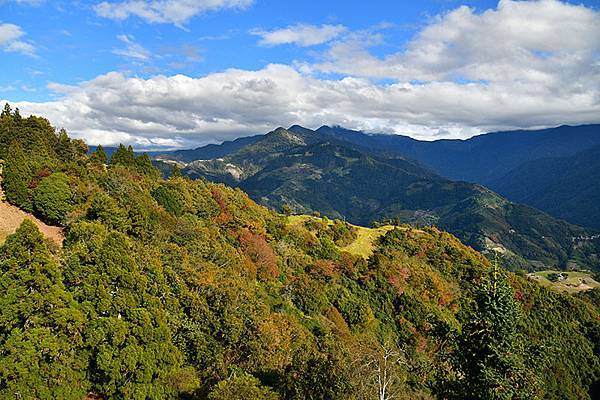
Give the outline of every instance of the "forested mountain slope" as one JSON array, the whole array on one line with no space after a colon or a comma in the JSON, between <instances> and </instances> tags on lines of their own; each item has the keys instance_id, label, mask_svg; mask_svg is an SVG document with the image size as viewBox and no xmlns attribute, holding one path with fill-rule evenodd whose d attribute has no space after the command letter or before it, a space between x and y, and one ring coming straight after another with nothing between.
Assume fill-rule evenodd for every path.
<instances>
[{"instance_id":1,"label":"forested mountain slope","mask_svg":"<svg viewBox=\"0 0 600 400\"><path fill-rule=\"evenodd\" d=\"M600 229L600 145L570 157L560 158L546 158L533 161L523 164L499 179L489 183L491 187L512 200L531 205L559 217L581 225Z\"/></svg>"},{"instance_id":2,"label":"forested mountain slope","mask_svg":"<svg viewBox=\"0 0 600 400\"><path fill-rule=\"evenodd\" d=\"M419 161L442 176L455 180L460 180L487 185L524 163L542 158L571 156L600 144L600 125L566 126L537 130L522 130L487 133L464 140L449 140L421 141L399 135L369 135L362 132L348 130L340 127L320 127L317 132L372 149L401 155Z\"/></svg>"},{"instance_id":3,"label":"forested mountain slope","mask_svg":"<svg viewBox=\"0 0 600 400\"><path fill-rule=\"evenodd\" d=\"M368 225L373 221L392 220L419 225L435 225L456 235L465 243L481 251L500 252L508 265L514 268L565 268L572 266L595 269L600 267L598 256L600 241L575 241L571 238L592 236L593 232L551 217L533 208L512 203L481 186L465 182L456 182L445 179L414 162L400 157L385 157L371 149L336 139L322 133L295 126L287 130L280 128L221 158L213 160L199 160L186 164L183 174L195 178L200 177L242 188L257 202L278 210L285 206L298 213L319 212L332 218L346 218L352 223Z\"/></svg>"},{"instance_id":4,"label":"forested mountain slope","mask_svg":"<svg viewBox=\"0 0 600 400\"><path fill-rule=\"evenodd\" d=\"M243 192L201 180L192 181L176 175L163 181L147 159L121 146L108 166L101 150L88 157L85 145L55 131L42 117L22 118L7 108L0 118L0 153L6 160L4 188L10 202L66 228L66 239L62 248L49 249L36 227L27 221L0 247L0 398L81 399L87 396L108 399L363 399L377 397L384 372L387 379L386 394L408 399L510 399L593 399L600 374L600 295L596 290L579 296L555 294L522 277L502 271L450 235L435 229L392 229L378 240L369 259L339 250L357 237L352 227L342 222L290 224L284 217L255 204Z\"/></svg>"}]
</instances>

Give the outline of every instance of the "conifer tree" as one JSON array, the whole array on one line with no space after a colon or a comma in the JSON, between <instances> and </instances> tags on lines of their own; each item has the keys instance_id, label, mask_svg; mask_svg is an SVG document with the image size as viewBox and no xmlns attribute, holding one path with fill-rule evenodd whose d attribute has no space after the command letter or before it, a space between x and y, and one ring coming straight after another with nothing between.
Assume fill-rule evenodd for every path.
<instances>
[{"instance_id":1,"label":"conifer tree","mask_svg":"<svg viewBox=\"0 0 600 400\"><path fill-rule=\"evenodd\" d=\"M463 329L457 354L458 368L464 378L458 382L458 398L489 400L527 399L533 397L533 385L525 368L524 359L523 338L519 331L518 323L522 316L521 308L515 298L515 294L507 279L505 272L501 272L495 264L493 270L486 275L475 293L475 308L468 317Z\"/></svg>"},{"instance_id":2,"label":"conifer tree","mask_svg":"<svg viewBox=\"0 0 600 400\"><path fill-rule=\"evenodd\" d=\"M30 186L34 173L30 160L26 155L19 143L13 142L7 152L3 175L3 187L8 201L29 212L33 212L33 201Z\"/></svg>"},{"instance_id":3,"label":"conifer tree","mask_svg":"<svg viewBox=\"0 0 600 400\"><path fill-rule=\"evenodd\" d=\"M112 154L111 161L111 165L123 165L121 166L131 167L135 165L135 156L132 148L130 145L127 149L124 145L120 144L117 150Z\"/></svg>"},{"instance_id":4,"label":"conifer tree","mask_svg":"<svg viewBox=\"0 0 600 400\"><path fill-rule=\"evenodd\" d=\"M108 163L107 162L108 158L106 153L102 145L98 145L96 149L93 153L91 157L92 161L103 165Z\"/></svg>"},{"instance_id":5,"label":"conifer tree","mask_svg":"<svg viewBox=\"0 0 600 400\"><path fill-rule=\"evenodd\" d=\"M0 250L0 398L73 399L82 400L89 386L85 378L86 360L81 348L84 321L82 313L64 287L60 270L47 248L40 232L32 222L25 220L15 234L10 235Z\"/></svg>"}]
</instances>

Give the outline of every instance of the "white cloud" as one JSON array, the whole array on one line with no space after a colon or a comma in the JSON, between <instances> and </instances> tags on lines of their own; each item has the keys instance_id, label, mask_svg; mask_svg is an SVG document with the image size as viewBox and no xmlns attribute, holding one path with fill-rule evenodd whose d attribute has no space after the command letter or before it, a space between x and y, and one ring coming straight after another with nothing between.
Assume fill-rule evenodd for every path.
<instances>
[{"instance_id":1,"label":"white cloud","mask_svg":"<svg viewBox=\"0 0 600 400\"><path fill-rule=\"evenodd\" d=\"M258 30L252 30L251 34L256 35L261 37L260 42L261 45L272 46L286 44L295 44L304 47L312 46L326 43L334 39L347 30L343 25L323 25L319 26L304 24L297 24L288 27L270 31Z\"/></svg>"},{"instance_id":2,"label":"white cloud","mask_svg":"<svg viewBox=\"0 0 600 400\"><path fill-rule=\"evenodd\" d=\"M302 74L292 67L281 65L271 65L261 70L251 71L233 69L199 78L177 75L169 77L159 76L148 79L129 78L119 73L110 73L76 86L52 85L52 89L64 95L61 100L44 103L15 103L24 114L32 113L46 116L57 125L65 127L78 136L86 138L92 143L114 144L121 141L148 147L167 142L178 147L230 139L242 135L265 132L277 126L297 123L316 128L323 124L339 124L350 128L406 134L425 139L444 137L466 137L488 130L550 126L562 123L600 123L600 106L598 102L598 91L557 96L550 93L530 91L528 86L505 87L486 84L461 84L449 82L439 82L422 85L403 83L379 85L365 79L349 77L341 80L322 80Z\"/></svg>"},{"instance_id":3,"label":"white cloud","mask_svg":"<svg viewBox=\"0 0 600 400\"><path fill-rule=\"evenodd\" d=\"M117 39L124 43L127 47L113 50L114 54L142 61L146 61L151 57L151 53L142 46L134 41L134 38L126 35L118 35Z\"/></svg>"},{"instance_id":4,"label":"white cloud","mask_svg":"<svg viewBox=\"0 0 600 400\"><path fill-rule=\"evenodd\" d=\"M7 52L16 52L31 56L35 55L35 47L31 43L20 40L26 33L17 25L6 23L0 23L0 49L1 49Z\"/></svg>"},{"instance_id":5,"label":"white cloud","mask_svg":"<svg viewBox=\"0 0 600 400\"><path fill-rule=\"evenodd\" d=\"M372 43L359 35L352 35L346 40L335 43L328 51L325 62L314 65L305 63L304 70L339 73L360 76L395 79L401 81L424 80L444 81L457 79L521 82L544 85L563 85L568 78L577 80L591 76L599 77L598 54L600 47L600 12L581 6L573 5L554 0L519 1L500 0L497 9L491 9L479 14L464 5L444 15L436 17L406 46L406 50L380 58L370 54L368 48Z\"/></svg>"},{"instance_id":6,"label":"white cloud","mask_svg":"<svg viewBox=\"0 0 600 400\"><path fill-rule=\"evenodd\" d=\"M464 6L434 19L407 45L405 51L382 58L370 54L368 47L381 42L382 36L351 33L331 45L326 62L316 65L306 64L299 68L275 64L256 71L232 69L198 78L182 75L153 77L148 79L132 78L113 72L75 86L51 85L62 96L59 100L43 103L15 103L23 112L44 115L56 124L93 143L114 144L122 141L144 147L171 146L185 147L268 131L274 127L299 124L309 127L332 124L370 131L405 134L424 139L445 137L464 138L478 133L500 129L532 128L564 124L600 123L600 30L599 12L580 6L569 5L551 0L528 2L501 1L496 9L477 14ZM314 70L346 74L344 79L318 78ZM388 78L385 84L371 78Z\"/></svg>"},{"instance_id":7,"label":"white cloud","mask_svg":"<svg viewBox=\"0 0 600 400\"><path fill-rule=\"evenodd\" d=\"M196 16L211 11L234 8L241 9L245 8L251 5L254 0L125 0L127 1L109 2L105 1L95 6L94 9L99 16L117 20L124 20L132 16L136 16L150 23L171 23L180 26Z\"/></svg>"}]
</instances>

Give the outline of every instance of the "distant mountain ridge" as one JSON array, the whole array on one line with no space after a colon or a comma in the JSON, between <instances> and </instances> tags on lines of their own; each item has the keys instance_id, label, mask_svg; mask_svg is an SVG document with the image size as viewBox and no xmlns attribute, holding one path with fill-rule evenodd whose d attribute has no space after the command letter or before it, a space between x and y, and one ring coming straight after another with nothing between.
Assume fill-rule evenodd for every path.
<instances>
[{"instance_id":1,"label":"distant mountain ridge","mask_svg":"<svg viewBox=\"0 0 600 400\"><path fill-rule=\"evenodd\" d=\"M600 229L600 145L568 157L556 158L545 158L524 163L504 176L490 183L490 186L503 195L515 201L531 205L559 217L583 226L588 226Z\"/></svg>"},{"instance_id":2,"label":"distant mountain ridge","mask_svg":"<svg viewBox=\"0 0 600 400\"><path fill-rule=\"evenodd\" d=\"M375 220L398 218L402 222L425 225L434 224L457 235L464 242L480 250L489 251L497 250L510 258L515 266L548 265L564 267L578 257L581 265L594 265L595 261L578 249L575 254L571 238L589 234L585 229L555 219L535 209L513 203L479 185L448 180L420 164L397 154L366 146L364 141L346 141L326 127L314 131L294 125L288 129L279 128L260 137L254 137L250 143L216 159L194 161L186 164L183 172L193 178L201 177L239 187L260 203L280 210L285 204L295 211L305 213L318 211L331 217L346 218L351 222L366 225Z\"/></svg>"},{"instance_id":3,"label":"distant mountain ridge","mask_svg":"<svg viewBox=\"0 0 600 400\"><path fill-rule=\"evenodd\" d=\"M538 130L523 130L487 133L464 140L445 139L433 141L421 141L401 135L367 134L338 127L321 127L316 131L339 139L390 154L398 154L419 161L439 174L453 180L462 180L487 185L526 162L542 158L570 156L600 144L600 123L591 125L571 126L565 125L557 127Z\"/></svg>"}]
</instances>

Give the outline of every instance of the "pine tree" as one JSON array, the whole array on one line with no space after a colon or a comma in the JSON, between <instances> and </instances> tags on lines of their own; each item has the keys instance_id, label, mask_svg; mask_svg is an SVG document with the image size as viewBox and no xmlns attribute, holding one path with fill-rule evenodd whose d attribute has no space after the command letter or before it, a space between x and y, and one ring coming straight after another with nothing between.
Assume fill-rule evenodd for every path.
<instances>
[{"instance_id":1,"label":"pine tree","mask_svg":"<svg viewBox=\"0 0 600 400\"><path fill-rule=\"evenodd\" d=\"M135 163L136 171L144 175L155 178L158 178L160 174L158 170L154 166L149 156L145 153L135 158Z\"/></svg>"}]
</instances>

